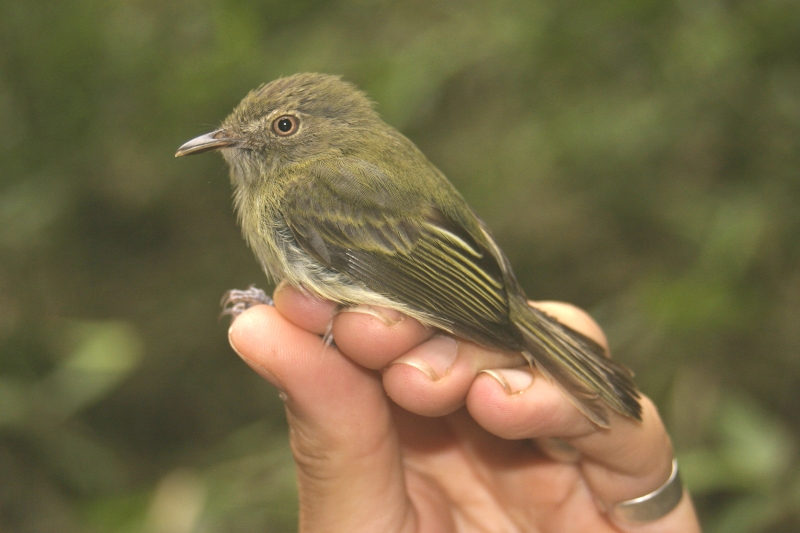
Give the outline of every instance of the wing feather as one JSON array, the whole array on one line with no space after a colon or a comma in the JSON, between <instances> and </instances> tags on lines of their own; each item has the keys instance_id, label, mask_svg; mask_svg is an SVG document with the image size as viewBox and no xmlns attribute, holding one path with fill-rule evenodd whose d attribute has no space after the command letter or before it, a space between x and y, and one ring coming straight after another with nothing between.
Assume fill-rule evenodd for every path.
<instances>
[{"instance_id":1,"label":"wing feather","mask_svg":"<svg viewBox=\"0 0 800 533\"><path fill-rule=\"evenodd\" d=\"M322 264L348 276L355 282L438 320L437 325L462 337L490 346L513 350L522 350L520 334L509 318L509 303L504 270L482 231L469 231L423 195L400 191L390 178L376 166L354 159L338 159L335 166L342 171L333 173L330 164L322 170L313 168L294 183L295 191L285 196L283 213L288 226L300 246Z\"/></svg>"}]
</instances>

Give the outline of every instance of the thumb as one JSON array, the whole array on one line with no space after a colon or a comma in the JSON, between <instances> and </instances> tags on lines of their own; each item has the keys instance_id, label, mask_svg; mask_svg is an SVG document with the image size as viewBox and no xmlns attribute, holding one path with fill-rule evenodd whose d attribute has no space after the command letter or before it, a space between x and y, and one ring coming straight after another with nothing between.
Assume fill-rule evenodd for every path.
<instances>
[{"instance_id":1,"label":"thumb","mask_svg":"<svg viewBox=\"0 0 800 533\"><path fill-rule=\"evenodd\" d=\"M392 420L389 401L385 394L378 374L355 364L333 347L326 346L320 337L298 327L285 319L271 306L256 306L239 316L229 329L229 340L234 349L250 367L281 391L290 428L290 440L297 468L300 505L300 531L349 532L396 531L408 527L415 517L407 498L398 439Z\"/></svg>"}]
</instances>

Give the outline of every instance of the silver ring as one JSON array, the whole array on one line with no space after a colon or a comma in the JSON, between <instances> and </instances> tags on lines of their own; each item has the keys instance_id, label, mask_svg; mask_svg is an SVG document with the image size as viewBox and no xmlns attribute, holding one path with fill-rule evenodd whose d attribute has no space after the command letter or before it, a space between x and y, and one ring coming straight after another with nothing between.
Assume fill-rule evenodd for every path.
<instances>
[{"instance_id":1,"label":"silver ring","mask_svg":"<svg viewBox=\"0 0 800 533\"><path fill-rule=\"evenodd\" d=\"M639 523L652 521L661 518L677 507L683 496L683 485L679 474L677 460L673 458L672 465L672 471L670 477L661 487L646 495L619 503L613 506L610 511L611 516L623 523Z\"/></svg>"}]
</instances>

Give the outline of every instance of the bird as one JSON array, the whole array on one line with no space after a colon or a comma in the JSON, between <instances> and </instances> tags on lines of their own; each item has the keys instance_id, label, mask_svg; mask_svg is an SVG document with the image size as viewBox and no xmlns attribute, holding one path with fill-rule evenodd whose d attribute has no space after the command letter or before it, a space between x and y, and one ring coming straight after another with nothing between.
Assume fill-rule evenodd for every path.
<instances>
[{"instance_id":1,"label":"bird","mask_svg":"<svg viewBox=\"0 0 800 533\"><path fill-rule=\"evenodd\" d=\"M250 92L217 129L188 141L177 150L176 157L219 150L229 166L233 192L233 204L245 239L268 276L343 307L367 305L394 309L427 325L488 348L521 353L530 364L558 386L572 403L598 427L610 427L609 410L641 422L640 396L629 369L609 357L603 346L531 305L491 232L447 178L409 139L381 119L368 95L336 75L304 73L276 79Z\"/></svg>"}]
</instances>

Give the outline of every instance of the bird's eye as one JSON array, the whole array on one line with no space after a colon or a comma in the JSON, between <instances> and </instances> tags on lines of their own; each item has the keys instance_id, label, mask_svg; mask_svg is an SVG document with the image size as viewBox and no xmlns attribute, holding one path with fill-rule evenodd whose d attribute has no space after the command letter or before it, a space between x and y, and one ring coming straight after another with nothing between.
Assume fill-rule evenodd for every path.
<instances>
[{"instance_id":1,"label":"bird's eye","mask_svg":"<svg viewBox=\"0 0 800 533\"><path fill-rule=\"evenodd\" d=\"M272 124L272 128L275 133L280 136L288 136L293 134L297 131L299 124L297 117L290 115L283 115L274 120Z\"/></svg>"}]
</instances>

